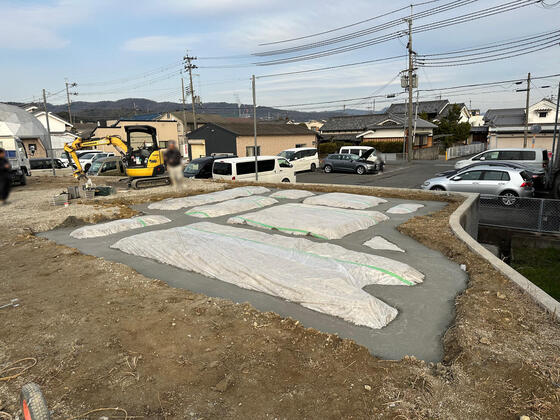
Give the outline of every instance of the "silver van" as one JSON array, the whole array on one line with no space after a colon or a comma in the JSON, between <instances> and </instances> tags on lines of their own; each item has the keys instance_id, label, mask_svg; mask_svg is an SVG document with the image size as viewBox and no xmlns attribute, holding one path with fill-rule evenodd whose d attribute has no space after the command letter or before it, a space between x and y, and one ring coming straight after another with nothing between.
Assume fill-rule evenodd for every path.
<instances>
[{"instance_id":1,"label":"silver van","mask_svg":"<svg viewBox=\"0 0 560 420\"><path fill-rule=\"evenodd\" d=\"M548 151L545 149L534 148L536 149L524 148L520 148L518 149L512 148L510 149L495 149L486 151L478 154L469 159L457 161L454 169L460 169L477 162L484 162L505 161L518 163L536 170L545 168L548 166L549 158Z\"/></svg>"}]
</instances>

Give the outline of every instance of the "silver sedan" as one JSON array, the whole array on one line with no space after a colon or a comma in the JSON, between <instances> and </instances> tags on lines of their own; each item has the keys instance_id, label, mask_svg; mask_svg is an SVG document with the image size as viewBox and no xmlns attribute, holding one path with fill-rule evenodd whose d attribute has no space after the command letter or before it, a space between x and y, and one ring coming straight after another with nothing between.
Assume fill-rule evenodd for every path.
<instances>
[{"instance_id":1,"label":"silver sedan","mask_svg":"<svg viewBox=\"0 0 560 420\"><path fill-rule=\"evenodd\" d=\"M515 204L518 197L532 197L534 192L531 176L524 170L491 166L478 166L459 172L454 175L442 176L430 179L424 182L421 188L426 190L439 191L452 191L478 193L484 196L500 196L503 204L509 206Z\"/></svg>"}]
</instances>

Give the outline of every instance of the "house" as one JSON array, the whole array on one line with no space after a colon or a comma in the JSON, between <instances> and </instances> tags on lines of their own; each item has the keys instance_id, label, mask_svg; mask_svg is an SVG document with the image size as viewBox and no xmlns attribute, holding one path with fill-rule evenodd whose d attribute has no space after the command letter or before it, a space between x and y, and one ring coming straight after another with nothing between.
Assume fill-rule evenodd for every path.
<instances>
[{"instance_id":1,"label":"house","mask_svg":"<svg viewBox=\"0 0 560 420\"><path fill-rule=\"evenodd\" d=\"M395 115L388 113L383 114L373 114L357 116L347 116L330 118L321 128L321 136L324 141L340 141L358 144L364 142L398 142L402 143L407 135L407 121L403 115ZM433 139L433 131L437 126L418 117L415 123L416 128L414 142L415 148L425 148L432 147Z\"/></svg>"},{"instance_id":2,"label":"house","mask_svg":"<svg viewBox=\"0 0 560 420\"><path fill-rule=\"evenodd\" d=\"M67 143L72 143L78 136L72 132L73 128L73 125L50 111L48 115L50 132L50 136L52 147L54 157L61 157L64 153L64 145ZM32 113L41 123L46 130L47 124L46 112L40 110L36 107L30 107L25 110Z\"/></svg>"},{"instance_id":3,"label":"house","mask_svg":"<svg viewBox=\"0 0 560 420\"><path fill-rule=\"evenodd\" d=\"M308 129L309 129L313 131L319 132L322 127L325 123L325 121L324 120L320 121L315 120L311 120L311 121L304 122Z\"/></svg>"},{"instance_id":4,"label":"house","mask_svg":"<svg viewBox=\"0 0 560 420\"><path fill-rule=\"evenodd\" d=\"M252 120L240 119L236 121L214 123L210 122L188 134L188 155L192 159L213 154L227 153L234 154L240 157L254 156L254 128ZM317 133L299 125L258 122L257 127L257 155L276 155L286 149L298 147L311 147L317 145Z\"/></svg>"},{"instance_id":5,"label":"house","mask_svg":"<svg viewBox=\"0 0 560 420\"><path fill-rule=\"evenodd\" d=\"M160 148L166 148L169 141L173 141L179 145L179 135L177 125L177 121L173 120L168 120L158 119L160 114L152 114L149 116L139 116L120 119L114 123L107 126L101 123L96 127L91 136L93 138L102 138L108 136L117 136L126 141L126 133L124 128L127 126L141 125L154 127L156 129L158 142ZM145 141L151 142L151 138L149 139L144 135L138 134L138 138L132 139L133 147L137 147ZM110 145L97 147L96 149L115 153L115 148Z\"/></svg>"},{"instance_id":6,"label":"house","mask_svg":"<svg viewBox=\"0 0 560 420\"><path fill-rule=\"evenodd\" d=\"M524 108L510 108L508 109L489 109L484 116L485 122L485 126L488 131L487 137L489 148L518 148L524 146L525 117L526 113ZM556 112L556 104L549 99L543 99L529 107L528 120L528 132L527 147L532 148L544 148L550 151L552 150Z\"/></svg>"},{"instance_id":7,"label":"house","mask_svg":"<svg viewBox=\"0 0 560 420\"><path fill-rule=\"evenodd\" d=\"M438 121L447 116L454 105L458 105L460 109L460 117L459 122L468 122L471 116L471 113L464 103L454 104L447 100L435 100L431 101L421 101L413 103L413 115L421 114L426 115L429 121ZM395 115L404 115L408 113L408 104L402 103L393 104L387 109L387 113Z\"/></svg>"},{"instance_id":8,"label":"house","mask_svg":"<svg viewBox=\"0 0 560 420\"><path fill-rule=\"evenodd\" d=\"M28 156L31 157L48 157L47 151L51 148L48 142L47 131L36 117L30 113L19 107L0 103L0 147L2 147L2 138L10 138L17 137L22 140Z\"/></svg>"}]
</instances>

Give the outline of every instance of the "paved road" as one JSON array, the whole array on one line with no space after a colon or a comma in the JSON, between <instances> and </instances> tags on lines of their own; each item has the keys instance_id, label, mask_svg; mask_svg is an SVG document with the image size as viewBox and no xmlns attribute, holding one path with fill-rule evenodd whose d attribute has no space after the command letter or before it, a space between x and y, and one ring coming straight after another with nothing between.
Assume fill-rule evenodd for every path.
<instances>
[{"instance_id":1,"label":"paved road","mask_svg":"<svg viewBox=\"0 0 560 420\"><path fill-rule=\"evenodd\" d=\"M415 161L409 164L408 162L398 162L388 163L385 167L385 172L374 175L361 175L346 173L336 173L326 174L321 171L313 172L315 173L307 172L297 174L297 182L312 183L321 183L374 186L408 188L420 188L420 185L427 179L433 177L436 173L447 170L452 169L454 165L453 161L436 160L438 161Z\"/></svg>"}]
</instances>

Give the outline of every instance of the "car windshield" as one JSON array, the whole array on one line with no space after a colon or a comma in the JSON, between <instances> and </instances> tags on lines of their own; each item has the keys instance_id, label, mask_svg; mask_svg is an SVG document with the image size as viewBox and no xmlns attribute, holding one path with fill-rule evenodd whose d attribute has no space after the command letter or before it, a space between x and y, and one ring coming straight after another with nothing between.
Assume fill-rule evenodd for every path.
<instances>
[{"instance_id":1,"label":"car windshield","mask_svg":"<svg viewBox=\"0 0 560 420\"><path fill-rule=\"evenodd\" d=\"M356 160L360 159L360 156L356 154L350 154L347 156L349 156L351 160Z\"/></svg>"},{"instance_id":2,"label":"car windshield","mask_svg":"<svg viewBox=\"0 0 560 420\"><path fill-rule=\"evenodd\" d=\"M99 160L98 160L94 162L93 163L90 167L88 171L88 172L93 173L97 173L103 162Z\"/></svg>"},{"instance_id":3,"label":"car windshield","mask_svg":"<svg viewBox=\"0 0 560 420\"><path fill-rule=\"evenodd\" d=\"M83 159L84 160L92 158L95 154L96 153L87 153L79 157L79 159Z\"/></svg>"},{"instance_id":4,"label":"car windshield","mask_svg":"<svg viewBox=\"0 0 560 420\"><path fill-rule=\"evenodd\" d=\"M103 153L99 153L97 154L93 154L93 159L91 160L95 161L108 156L107 154Z\"/></svg>"},{"instance_id":5,"label":"car windshield","mask_svg":"<svg viewBox=\"0 0 560 420\"><path fill-rule=\"evenodd\" d=\"M189 173L198 173L199 169L200 171L201 166L199 163L191 162L186 167L184 172Z\"/></svg>"},{"instance_id":6,"label":"car windshield","mask_svg":"<svg viewBox=\"0 0 560 420\"><path fill-rule=\"evenodd\" d=\"M284 151L280 153L279 152L278 156L286 158L288 160L292 160L295 155L295 152L291 151Z\"/></svg>"}]
</instances>

